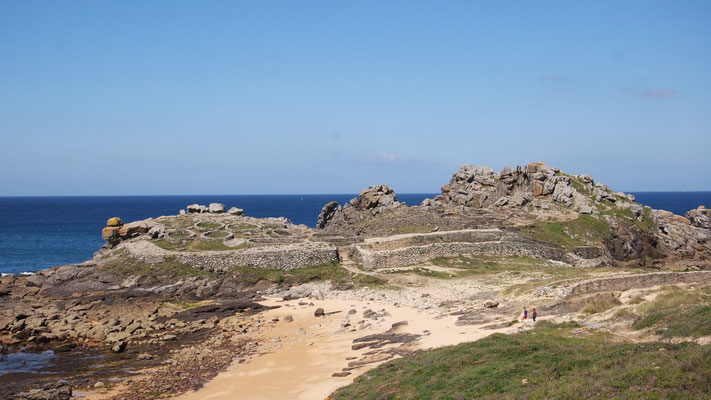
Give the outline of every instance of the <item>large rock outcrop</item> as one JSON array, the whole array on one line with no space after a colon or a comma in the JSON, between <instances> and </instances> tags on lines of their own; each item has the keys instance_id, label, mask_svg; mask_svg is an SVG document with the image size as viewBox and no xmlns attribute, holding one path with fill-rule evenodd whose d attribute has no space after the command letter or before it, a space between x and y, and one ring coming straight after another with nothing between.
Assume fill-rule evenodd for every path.
<instances>
[{"instance_id":1,"label":"large rock outcrop","mask_svg":"<svg viewBox=\"0 0 711 400\"><path fill-rule=\"evenodd\" d=\"M331 231L338 232L352 231L348 228L357 222L367 218L371 218L402 205L397 199L395 192L386 184L372 186L361 191L358 197L352 199L342 207L335 201L326 204L322 209L317 221L317 228L322 229L330 228Z\"/></svg>"},{"instance_id":2,"label":"large rock outcrop","mask_svg":"<svg viewBox=\"0 0 711 400\"><path fill-rule=\"evenodd\" d=\"M692 225L696 227L708 230L711 230L711 209L708 209L704 206L699 206L698 208L690 211L686 213L686 216L689 220Z\"/></svg>"},{"instance_id":3,"label":"large rock outcrop","mask_svg":"<svg viewBox=\"0 0 711 400\"><path fill-rule=\"evenodd\" d=\"M604 185L595 185L590 175L572 176L564 174L557 168L551 167L541 162L529 163L524 169L518 166L511 170L508 166L497 174L491 167L468 165L462 166L453 176L449 184L442 187L442 193L422 205L436 205L457 206L469 208L502 207L518 207L532 204L539 206L549 203L555 203L587 213L593 212L589 198L581 193L576 187L591 192L596 191L603 197L615 200L617 196Z\"/></svg>"},{"instance_id":4,"label":"large rock outcrop","mask_svg":"<svg viewBox=\"0 0 711 400\"><path fill-rule=\"evenodd\" d=\"M113 217L108 219L106 227L102 229L102 238L107 241L107 246L110 248L115 246L123 240L126 240L148 233L153 237L158 237L163 235L165 230L156 229L157 227L155 223L150 219L139 221L135 221L130 223L124 224L121 218L117 217Z\"/></svg>"}]
</instances>

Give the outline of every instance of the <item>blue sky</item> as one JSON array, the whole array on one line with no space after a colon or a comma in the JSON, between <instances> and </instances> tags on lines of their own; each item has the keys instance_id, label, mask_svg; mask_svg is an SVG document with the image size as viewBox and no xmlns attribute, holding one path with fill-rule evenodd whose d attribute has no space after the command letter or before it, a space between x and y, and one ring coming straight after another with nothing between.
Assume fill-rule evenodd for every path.
<instances>
[{"instance_id":1,"label":"blue sky","mask_svg":"<svg viewBox=\"0 0 711 400\"><path fill-rule=\"evenodd\" d=\"M462 164L473 163L496 168L541 160L571 173L588 173L618 190L711 190L711 2L604 1L586 2L359 1L355 2L191 1L0 1L0 195L352 193L372 184L389 183L397 192L436 192Z\"/></svg>"}]
</instances>

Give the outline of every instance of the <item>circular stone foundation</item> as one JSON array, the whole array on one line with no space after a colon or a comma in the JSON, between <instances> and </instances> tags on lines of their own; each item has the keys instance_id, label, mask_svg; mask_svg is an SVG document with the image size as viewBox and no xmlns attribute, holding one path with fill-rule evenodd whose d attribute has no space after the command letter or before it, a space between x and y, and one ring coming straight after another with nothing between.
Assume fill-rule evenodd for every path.
<instances>
[{"instance_id":1,"label":"circular stone foundation","mask_svg":"<svg viewBox=\"0 0 711 400\"><path fill-rule=\"evenodd\" d=\"M164 238L167 241L173 243L184 243L191 240L195 239L196 235L195 232L191 231L187 229L178 229L172 230L167 232Z\"/></svg>"},{"instance_id":2,"label":"circular stone foundation","mask_svg":"<svg viewBox=\"0 0 711 400\"><path fill-rule=\"evenodd\" d=\"M227 229L233 232L248 233L259 230L259 226L247 224L230 224L226 226L226 230Z\"/></svg>"},{"instance_id":3,"label":"circular stone foundation","mask_svg":"<svg viewBox=\"0 0 711 400\"><path fill-rule=\"evenodd\" d=\"M212 222L206 222L202 221L204 222L199 222L195 223L193 227L198 230L201 231L206 232L217 231L223 229L226 225L222 223ZM204 225L211 225L209 226L200 226L201 224Z\"/></svg>"},{"instance_id":4,"label":"circular stone foundation","mask_svg":"<svg viewBox=\"0 0 711 400\"><path fill-rule=\"evenodd\" d=\"M217 230L209 231L201 234L201 240L211 242L223 242L234 238L234 234L223 231Z\"/></svg>"}]
</instances>

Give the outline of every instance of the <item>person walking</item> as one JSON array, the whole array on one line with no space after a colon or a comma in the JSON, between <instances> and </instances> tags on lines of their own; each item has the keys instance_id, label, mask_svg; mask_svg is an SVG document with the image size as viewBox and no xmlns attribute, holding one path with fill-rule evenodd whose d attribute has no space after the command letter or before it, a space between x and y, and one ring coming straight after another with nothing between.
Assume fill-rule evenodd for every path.
<instances>
[{"instance_id":1,"label":"person walking","mask_svg":"<svg viewBox=\"0 0 711 400\"><path fill-rule=\"evenodd\" d=\"M536 321L537 313L535 307L532 311L532 319L534 323Z\"/></svg>"},{"instance_id":2,"label":"person walking","mask_svg":"<svg viewBox=\"0 0 711 400\"><path fill-rule=\"evenodd\" d=\"M528 312L528 311L525 307L523 313L523 318L522 318L523 320L527 320Z\"/></svg>"}]
</instances>

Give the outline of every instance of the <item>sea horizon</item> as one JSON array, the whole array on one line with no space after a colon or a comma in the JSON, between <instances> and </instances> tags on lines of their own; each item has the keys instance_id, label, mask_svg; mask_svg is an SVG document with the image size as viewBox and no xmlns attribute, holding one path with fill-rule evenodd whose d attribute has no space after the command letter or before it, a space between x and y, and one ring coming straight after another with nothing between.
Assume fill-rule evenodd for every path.
<instances>
[{"instance_id":1,"label":"sea horizon","mask_svg":"<svg viewBox=\"0 0 711 400\"><path fill-rule=\"evenodd\" d=\"M256 217L287 217L294 223L314 227L319 213L324 204L333 200L343 205L358 193L342 194L260 194L238 195L148 195L0 196L0 273L10 273L33 272L55 266L76 263L89 259L105 243L99 233L109 217L117 216L127 222L168 215L175 215L189 204L197 203L206 205L211 202L224 203L228 208L234 206L244 209L246 215ZM711 205L711 191L660 191L656 192L631 192L639 203L657 209L663 209L683 216L688 211L702 205ZM411 206L417 205L426 198L432 198L440 193L399 193L397 199Z\"/></svg>"},{"instance_id":2,"label":"sea horizon","mask_svg":"<svg viewBox=\"0 0 711 400\"><path fill-rule=\"evenodd\" d=\"M227 193L223 193L201 194L197 193L179 194L99 194L75 195L0 195L0 198L44 198L67 197L71 198L84 197L152 197L161 196L168 197L191 196L322 196L333 195L337 196L350 195L357 196L359 192L347 193L342 193L247 193L243 194ZM649 190L633 191L619 190L619 192L631 194L640 193L711 193L711 189L707 190ZM419 192L396 192L397 195L419 195L424 194L436 196L441 193Z\"/></svg>"}]
</instances>

